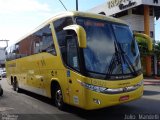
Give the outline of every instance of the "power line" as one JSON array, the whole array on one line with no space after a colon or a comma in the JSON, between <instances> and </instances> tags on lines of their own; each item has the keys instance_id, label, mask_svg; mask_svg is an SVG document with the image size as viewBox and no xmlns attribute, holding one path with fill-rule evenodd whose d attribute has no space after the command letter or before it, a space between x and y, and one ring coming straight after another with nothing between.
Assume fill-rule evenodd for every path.
<instances>
[{"instance_id":1,"label":"power line","mask_svg":"<svg viewBox=\"0 0 160 120\"><path fill-rule=\"evenodd\" d=\"M67 12L67 9L61 0L59 0L62 5L65 9Z\"/></svg>"}]
</instances>

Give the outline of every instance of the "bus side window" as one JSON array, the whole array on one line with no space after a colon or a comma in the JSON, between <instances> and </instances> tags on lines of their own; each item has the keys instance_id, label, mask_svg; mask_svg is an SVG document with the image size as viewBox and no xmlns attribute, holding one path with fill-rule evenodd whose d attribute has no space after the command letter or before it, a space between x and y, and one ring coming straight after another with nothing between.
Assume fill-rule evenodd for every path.
<instances>
[{"instance_id":1,"label":"bus side window","mask_svg":"<svg viewBox=\"0 0 160 120\"><path fill-rule=\"evenodd\" d=\"M15 50L16 58L21 58L21 56L19 52L19 44L18 42L15 46Z\"/></svg>"},{"instance_id":2,"label":"bus side window","mask_svg":"<svg viewBox=\"0 0 160 120\"><path fill-rule=\"evenodd\" d=\"M9 46L6 50L5 56L6 54L6 60L10 60L10 48Z\"/></svg>"},{"instance_id":3,"label":"bus side window","mask_svg":"<svg viewBox=\"0 0 160 120\"><path fill-rule=\"evenodd\" d=\"M33 37L32 43L32 47L31 49L33 54L39 53L41 52L45 52L52 53L50 54L56 55L56 52L54 43L51 31L49 25L48 25L44 27L35 33L34 32L32 39Z\"/></svg>"},{"instance_id":4,"label":"bus side window","mask_svg":"<svg viewBox=\"0 0 160 120\"><path fill-rule=\"evenodd\" d=\"M50 53L54 55L56 55L56 52L54 43L52 33L50 28L49 25L45 27L42 29L42 41L41 48L42 52L46 52Z\"/></svg>"},{"instance_id":5,"label":"bus side window","mask_svg":"<svg viewBox=\"0 0 160 120\"><path fill-rule=\"evenodd\" d=\"M41 48L42 36L42 30L41 29L37 31L38 32L33 33L31 37L30 36L31 42L31 54L36 54L41 52Z\"/></svg>"},{"instance_id":6,"label":"bus side window","mask_svg":"<svg viewBox=\"0 0 160 120\"><path fill-rule=\"evenodd\" d=\"M64 17L66 18L62 18L57 20L53 22L56 33L56 34L58 41L58 42L60 49L63 61L66 63L66 38L65 38L67 33L65 33L67 32L63 30L63 28L69 25L72 25L73 23L73 21L71 17Z\"/></svg>"},{"instance_id":7,"label":"bus side window","mask_svg":"<svg viewBox=\"0 0 160 120\"><path fill-rule=\"evenodd\" d=\"M14 44L12 47L11 45L11 60L17 59L16 58L16 49Z\"/></svg>"}]
</instances>

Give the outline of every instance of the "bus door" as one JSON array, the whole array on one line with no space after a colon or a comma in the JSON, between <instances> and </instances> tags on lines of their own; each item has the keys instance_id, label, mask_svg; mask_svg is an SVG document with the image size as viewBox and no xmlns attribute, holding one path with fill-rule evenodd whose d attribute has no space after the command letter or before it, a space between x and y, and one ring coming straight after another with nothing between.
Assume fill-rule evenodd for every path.
<instances>
[{"instance_id":1,"label":"bus door","mask_svg":"<svg viewBox=\"0 0 160 120\"><path fill-rule=\"evenodd\" d=\"M80 104L80 97L82 96L82 92L80 92L80 85L77 81L78 77L78 71L80 70L79 67L78 51L78 47L76 37L70 36L68 37L67 38L67 64L69 67L69 69L67 71L67 79L69 90L70 102L71 104L79 106Z\"/></svg>"}]
</instances>

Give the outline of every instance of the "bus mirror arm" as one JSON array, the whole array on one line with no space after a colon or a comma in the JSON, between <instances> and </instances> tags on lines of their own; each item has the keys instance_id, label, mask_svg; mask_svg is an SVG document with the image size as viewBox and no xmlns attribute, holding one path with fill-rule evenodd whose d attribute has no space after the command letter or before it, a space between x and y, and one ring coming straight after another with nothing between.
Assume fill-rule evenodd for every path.
<instances>
[{"instance_id":1,"label":"bus mirror arm","mask_svg":"<svg viewBox=\"0 0 160 120\"><path fill-rule=\"evenodd\" d=\"M86 32L82 26L78 25L70 25L64 28L63 29L63 30L70 31L75 31L75 32L77 35L78 43L80 48L86 48L87 44L86 46Z\"/></svg>"},{"instance_id":2,"label":"bus mirror arm","mask_svg":"<svg viewBox=\"0 0 160 120\"><path fill-rule=\"evenodd\" d=\"M152 43L153 41L151 37L145 34L141 33L134 33L134 38L139 37L145 39L148 45L148 50L151 51L152 51L153 47L152 49Z\"/></svg>"}]
</instances>

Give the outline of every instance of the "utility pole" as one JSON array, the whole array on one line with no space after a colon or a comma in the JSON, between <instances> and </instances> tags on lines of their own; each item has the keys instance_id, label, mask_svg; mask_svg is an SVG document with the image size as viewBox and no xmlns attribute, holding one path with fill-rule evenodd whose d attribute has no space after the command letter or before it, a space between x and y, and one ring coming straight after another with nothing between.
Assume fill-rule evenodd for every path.
<instances>
[{"instance_id":1,"label":"utility pole","mask_svg":"<svg viewBox=\"0 0 160 120\"><path fill-rule=\"evenodd\" d=\"M76 11L78 11L78 0L76 0Z\"/></svg>"}]
</instances>

